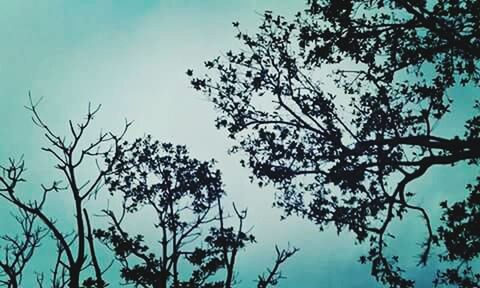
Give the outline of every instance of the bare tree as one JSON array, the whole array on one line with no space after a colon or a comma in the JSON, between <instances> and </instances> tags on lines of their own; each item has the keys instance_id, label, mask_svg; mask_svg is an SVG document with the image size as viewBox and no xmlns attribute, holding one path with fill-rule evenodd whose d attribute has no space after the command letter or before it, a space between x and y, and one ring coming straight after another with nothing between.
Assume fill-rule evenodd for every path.
<instances>
[{"instance_id":1,"label":"bare tree","mask_svg":"<svg viewBox=\"0 0 480 288\"><path fill-rule=\"evenodd\" d=\"M273 266L271 269L267 269L267 273L258 276L258 283L257 288L265 288L277 285L280 279L284 277L282 273L279 269L282 264L289 258L299 251L299 249L295 247L289 247L286 249L281 249L277 246L275 246L276 254L276 258Z\"/></svg>"},{"instance_id":2,"label":"bare tree","mask_svg":"<svg viewBox=\"0 0 480 288\"><path fill-rule=\"evenodd\" d=\"M21 233L12 237L7 234L0 237L4 244L0 246L3 253L3 257L0 261L0 284L5 287L12 288L20 287L22 280L24 270L34 254L35 251L40 245L41 240L46 236L45 229L35 224L36 217L21 210L19 210L18 215L11 214L20 227Z\"/></svg>"},{"instance_id":3,"label":"bare tree","mask_svg":"<svg viewBox=\"0 0 480 288\"><path fill-rule=\"evenodd\" d=\"M103 271L100 266L100 262L96 257L94 241L88 213L85 207L86 202L99 191L105 176L111 173L119 152L119 144L131 123L125 123L125 127L119 135L108 132L101 132L97 138L89 144L83 146L82 141L90 124L100 107L93 109L89 105L85 120L77 124L71 121L68 122L70 131L69 136L65 137L55 133L40 117L38 109L38 102L34 103L30 96L30 103L27 108L32 114L32 120L44 133L49 145L41 149L50 154L56 162L55 168L62 172L65 184L63 186L61 181L55 181L49 186L41 185L39 195L36 200L24 201L18 184L24 181L23 176L25 170L23 160L16 162L11 160L8 167L2 167L3 174L0 178L0 195L12 205L20 210L22 214L38 220L57 244L58 250L57 261L52 271L51 286L75 288L84 287L105 287L107 284L103 278ZM69 232L62 231L56 220L49 215L45 208L46 204L55 193L67 193L74 204L74 226L73 231ZM88 168L92 172L91 165L99 170L89 180L81 180L78 170ZM105 164L100 161L106 154L110 155L111 162ZM93 270L92 275L85 278L84 274L88 273ZM37 280L43 280L41 275Z\"/></svg>"}]
</instances>

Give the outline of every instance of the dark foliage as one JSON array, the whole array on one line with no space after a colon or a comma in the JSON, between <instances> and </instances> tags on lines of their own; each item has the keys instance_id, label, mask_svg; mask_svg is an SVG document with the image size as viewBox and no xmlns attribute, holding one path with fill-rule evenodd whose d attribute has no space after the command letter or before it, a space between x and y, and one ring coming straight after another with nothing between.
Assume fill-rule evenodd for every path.
<instances>
[{"instance_id":1,"label":"dark foliage","mask_svg":"<svg viewBox=\"0 0 480 288\"><path fill-rule=\"evenodd\" d=\"M220 172L214 168L214 161L200 161L191 157L184 146L178 146L153 140L148 136L130 143L126 142L120 146L121 152L113 174L106 178L107 185L112 194L121 194L123 211L119 218L110 210L104 211L111 221L111 226L107 229L96 229L94 234L112 250L122 267L121 276L127 284L132 284L136 287L174 287L178 288L197 287L212 288L233 287L235 280L235 264L238 252L248 244L255 242L254 236L244 231L244 222L246 211L239 211L233 206L238 223L238 227L228 227L225 222L227 217L224 213L221 199L225 195ZM152 216L143 216L143 224L155 226L158 244L147 243L143 235L131 235L122 228L122 223L128 216L140 212L153 212ZM277 285L277 278L271 278L264 287ZM282 261L276 267L295 253L282 254ZM111 163L108 157L105 162Z\"/></svg>"},{"instance_id":2,"label":"dark foliage","mask_svg":"<svg viewBox=\"0 0 480 288\"><path fill-rule=\"evenodd\" d=\"M449 207L447 200L441 203L442 209L444 210L442 218L444 225L438 229L438 235L445 245L446 253L440 256L440 260L446 262L455 262L458 264L444 271L439 271L435 281L436 285L441 284L448 284L466 288L480 287L480 272L475 272L472 262L477 258L480 253L480 177L477 177L476 185L468 185L467 188L471 193L466 200L455 203Z\"/></svg>"},{"instance_id":3,"label":"dark foliage","mask_svg":"<svg viewBox=\"0 0 480 288\"><path fill-rule=\"evenodd\" d=\"M421 247L418 265L426 265L433 245L443 241L448 252L441 260L465 263L463 270L456 269L440 272L436 284L452 283L474 288L476 275L465 262L478 260L477 203L474 188L467 200L445 207L444 226L436 236L426 209L416 204L415 194L407 190L407 185L437 165L454 165L461 162L476 167L480 156L480 104L477 98L473 117L466 121L464 131L453 137L445 137L435 131L436 124L446 115L459 112L452 110L452 102L465 100L448 98L448 88L469 85L478 86L480 79L480 6L478 1L378 1L310 0L304 12L298 13L292 21L267 11L255 35L245 34L233 23L244 48L241 52L227 52L225 56L204 63L209 73L203 77L194 76L192 69L187 71L194 88L208 95L218 111L216 126L225 129L236 143L231 152L241 151L246 157L241 164L250 167L259 186L272 183L280 189L275 204L284 208L287 215L295 213L310 219L322 229L333 224L339 232L346 230L353 232L359 243L366 242L370 245L369 253L359 259L361 263L370 263L372 275L380 282L391 287L412 287L414 282L404 277L396 256L387 252L389 225L396 219L401 219L409 212L418 213L425 221L426 238Z\"/></svg>"}]
</instances>

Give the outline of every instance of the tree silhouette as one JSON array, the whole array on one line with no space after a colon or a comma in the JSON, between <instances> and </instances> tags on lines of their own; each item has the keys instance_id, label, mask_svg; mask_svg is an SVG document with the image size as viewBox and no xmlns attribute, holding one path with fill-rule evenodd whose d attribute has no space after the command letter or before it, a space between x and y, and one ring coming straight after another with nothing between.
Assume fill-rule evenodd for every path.
<instances>
[{"instance_id":1,"label":"tree silhouette","mask_svg":"<svg viewBox=\"0 0 480 288\"><path fill-rule=\"evenodd\" d=\"M45 229L36 225L36 215L26 214L24 210L19 209L18 215L12 214L13 217L20 227L21 231L20 235L11 236L7 234L0 237L3 243L0 245L0 249L4 252L0 261L0 283L3 287L12 288L16 288L20 287L24 270L34 254L35 250L39 247L41 240L46 236Z\"/></svg>"},{"instance_id":2,"label":"tree silhouette","mask_svg":"<svg viewBox=\"0 0 480 288\"><path fill-rule=\"evenodd\" d=\"M119 147L121 152L113 173L105 179L111 194L122 193L122 211L119 217L110 209L104 211L111 221L110 228L97 230L93 233L112 250L122 267L121 276L127 284L133 284L137 287L219 287L232 288L235 282L235 264L239 251L249 243L255 242L254 236L245 231L244 222L247 215L246 210L240 211L233 205L238 227L229 226L225 223L227 219L222 204L224 193L220 171L214 168L214 161L200 161L191 157L185 146L177 146L152 140L150 135L130 143L126 142ZM154 214L145 221L155 227L159 239L158 244L152 244L146 240L144 235L131 235L121 226L128 215L146 211ZM278 261L276 268L297 251L280 251L276 248L282 261ZM276 277L264 282L264 287L276 286ZM191 273L180 273L181 268ZM220 270L224 270L223 276L219 275ZM207 229L207 235L201 233Z\"/></svg>"},{"instance_id":3,"label":"tree silhouette","mask_svg":"<svg viewBox=\"0 0 480 288\"><path fill-rule=\"evenodd\" d=\"M18 215L12 214L21 229L17 236L4 235L0 237L0 284L9 288L21 287L26 267L32 260L43 239L50 236L57 248L51 275L46 277L43 272L37 272L35 281L38 287L98 288L110 286L104 276L107 269L113 267L114 261L107 265L107 261L98 257L97 239L104 243L113 253L114 258L121 267L120 275L124 282L135 287L173 288L232 288L238 283L236 265L238 254L248 244L256 241L254 236L244 229L247 210L238 210L233 203L234 217L223 210L222 199L225 195L220 171L214 168L215 161L200 161L189 156L186 147L152 140L149 136L130 142L123 139L130 125L128 121L119 136L109 132L101 132L94 142L86 143L86 132L100 107L94 110L89 107L85 120L77 125L69 120L70 138L58 136L40 117L37 104L30 99L30 104L27 108L32 112L34 123L42 129L49 145L41 148L52 156L66 183L56 180L50 186L40 185L40 194L28 195L21 191L25 166L22 158L19 162L11 158L7 166L0 166L0 197L13 208L18 210ZM120 195L122 202L120 216L112 209L103 209L103 215L109 219L110 226L105 229L95 229L90 217L92 213L87 207L87 202L94 200L105 185L111 194ZM45 204L54 202L56 193L66 194L71 199L74 209L73 228L59 223L51 216ZM144 235L133 235L122 225L127 216L141 212L154 213L142 215L142 224L151 224L156 228L155 234L160 236L158 243L148 241ZM295 248L277 249L277 258L267 277L259 277L260 287L275 287L281 277L278 267L299 250ZM90 171L88 180L80 172L83 168Z\"/></svg>"},{"instance_id":4,"label":"tree silhouette","mask_svg":"<svg viewBox=\"0 0 480 288\"><path fill-rule=\"evenodd\" d=\"M461 287L479 287L480 279L480 273L474 271L474 267L471 263L477 258L480 252L480 245L479 241L480 235L480 198L480 177L477 177L477 184L466 186L470 193L466 200L457 202L449 207L446 201L442 202L441 205L444 210L442 218L445 224L438 229L439 238L443 240L446 248L446 252L440 256L440 260L446 262L457 262L459 264L443 271L439 271L435 280L435 284L457 285Z\"/></svg>"},{"instance_id":5,"label":"tree silhouette","mask_svg":"<svg viewBox=\"0 0 480 288\"><path fill-rule=\"evenodd\" d=\"M21 223L23 234L18 238L9 238L12 246L17 248L10 248L5 257L14 257L19 264L12 265L12 262L2 267L7 275L14 273L20 279L23 267L30 259L34 248L38 246L43 234L43 229L56 241L57 251L56 262L52 270L50 287L60 288L65 287L73 288L84 287L106 287L107 284L103 278L103 271L97 258L89 215L85 205L88 200L98 192L101 187L104 177L110 173L118 158L119 144L130 124L126 123L123 132L118 135L102 132L96 140L85 146L82 141L86 131L100 107L93 110L89 108L84 121L76 124L69 120L70 139L58 135L43 121L38 112L38 102L34 103L30 97L30 104L27 108L31 111L34 123L42 129L49 145L41 149L51 155L56 162L55 168L61 171L66 183L63 187L60 181L55 180L50 186L41 185L39 194L34 195L34 200L24 200L25 194L20 191L19 183L26 181L23 177L25 169L23 160L19 161L10 160L9 166L2 167L3 174L0 178L0 196L19 211L22 216L17 220ZM74 226L68 232L64 232L56 220L49 215L45 205L55 193L67 193L73 203L74 213ZM92 171L92 166L98 168L98 173L88 180L81 179L79 171L88 167ZM99 161L103 159L104 155L110 155L110 161L103 166ZM42 224L41 230L33 229L34 220ZM37 277L39 287L43 287L43 275ZM10 280L10 285L15 282Z\"/></svg>"},{"instance_id":6,"label":"tree silhouette","mask_svg":"<svg viewBox=\"0 0 480 288\"><path fill-rule=\"evenodd\" d=\"M448 97L448 89L455 86L478 85L480 78L480 6L477 1L410 1L400 0L382 1L309 0L305 11L299 13L290 21L267 10L255 35L242 33L237 22L232 23L238 32L236 36L244 45L244 49L204 62L209 72L204 76L194 76L192 69L187 71L193 87L209 96L218 111L217 128L224 128L237 143L231 151L246 153L242 165L250 167L259 185L272 183L280 189L275 204L284 208L287 215L295 213L310 219L322 229L329 225L335 226L338 232L348 230L354 233L358 243L369 242L370 249L367 255L360 257L360 263L371 263L371 273L380 282L391 287L412 287L414 282L404 277L396 256L387 252L387 239L392 235L388 229L394 219L401 219L409 212L418 213L424 220L427 235L420 252L419 265L426 265L433 245L442 245L448 253L440 259L452 262L453 269L440 271L435 281L437 285L449 283L465 287L478 287L478 276L468 263L479 258L478 213L478 188L470 189L471 193L467 200L452 205L442 204L444 225L436 234L426 210L415 202L415 194L407 190L408 184L421 177L434 166L464 163L477 167L480 154L480 103L477 98L472 117L465 122L465 129L451 138L435 131L438 122L446 115L453 113L452 102L456 100Z\"/></svg>"}]
</instances>

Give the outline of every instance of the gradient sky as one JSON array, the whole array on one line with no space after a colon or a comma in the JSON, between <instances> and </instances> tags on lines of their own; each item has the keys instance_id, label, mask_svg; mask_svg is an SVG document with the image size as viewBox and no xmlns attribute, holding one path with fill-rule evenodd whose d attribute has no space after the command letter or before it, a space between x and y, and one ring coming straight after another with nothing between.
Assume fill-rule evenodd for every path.
<instances>
[{"instance_id":1,"label":"gradient sky","mask_svg":"<svg viewBox=\"0 0 480 288\"><path fill-rule=\"evenodd\" d=\"M106 1L35 1L0 1L0 113L2 121L0 128L0 162L4 163L11 156L19 157L23 154L28 168L26 189L33 192L39 183L48 183L55 173L45 153L40 151L40 146L45 143L39 130L34 127L24 106L28 102L27 94L30 90L34 98L44 97L40 108L46 121L60 134L67 133L66 120L82 118L89 102L104 105L94 127L117 131L121 129L124 117L135 121L128 135L130 139L150 133L159 140L187 145L194 156L204 160L216 158L223 173L229 200L249 209L248 225L252 226L259 242L240 254L238 269L240 282L239 287L253 287L256 276L272 263L275 243L285 247L289 243L301 248L300 252L286 264L283 270L287 277L279 287L376 287L369 274L369 267L358 264L357 260L362 251L362 247L352 246L353 240L350 234L336 235L335 231L318 232L314 226L302 220L293 218L279 222L280 211L271 207L273 193L271 188L260 189L248 181L249 172L241 168L236 157L228 156L226 152L229 146L224 133L215 129L213 123L215 114L210 103L190 89L185 72L188 68L200 68L205 60L237 47L231 22L238 20L247 31L253 31L260 19L259 13L267 9L290 16L302 7L303 1L269 0L215 0ZM421 195L418 199L434 212L443 196L462 192L465 184L478 172L461 166L456 169L438 167L410 187ZM420 287L429 287L434 264L424 269L416 267L416 244L422 241L424 228L418 215L412 215L401 225L395 225L399 241L390 249L399 253ZM458 130L467 114L443 122L438 128L446 135L453 134ZM477 90L453 89L452 94L467 95L456 111L467 111ZM53 214L73 214L71 206L61 198L49 206ZM6 232L12 225L5 220L0 220L0 231ZM42 263L48 263L48 244L41 253ZM94 208L102 209L106 203L95 203ZM5 209L0 209L0 215L6 214Z\"/></svg>"}]
</instances>

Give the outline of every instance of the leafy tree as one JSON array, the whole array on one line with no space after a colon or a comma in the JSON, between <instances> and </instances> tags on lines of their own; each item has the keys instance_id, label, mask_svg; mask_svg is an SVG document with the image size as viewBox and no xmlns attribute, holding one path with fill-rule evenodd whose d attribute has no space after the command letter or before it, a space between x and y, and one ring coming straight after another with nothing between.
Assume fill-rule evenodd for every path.
<instances>
[{"instance_id":1,"label":"leafy tree","mask_svg":"<svg viewBox=\"0 0 480 288\"><path fill-rule=\"evenodd\" d=\"M38 102L34 103L30 97L30 104L27 108L31 111L34 123L42 129L49 145L41 149L51 155L56 162L56 167L62 174L65 186L60 181L56 180L50 185L41 185L38 194L34 194L32 200L26 200L30 196L23 193L19 184L26 181L23 177L25 166L23 160L18 161L10 160L9 165L1 168L3 173L0 177L0 195L2 199L21 212L18 221L21 225L23 234L16 238L4 238L10 242L6 247L5 261L1 266L10 279L6 281L10 287L16 287L22 278L23 269L32 256L45 232L55 241L57 248L57 256L51 274L49 287L92 288L106 287L107 283L103 278L104 271L101 266L101 262L97 259L92 227L86 206L86 202L98 193L101 187L104 177L110 174L119 156L119 144L130 124L126 123L123 132L118 135L108 132L103 132L90 144L83 144L86 131L100 107L93 110L89 107L85 120L77 124L69 120L70 138L59 136L43 121L38 112ZM50 201L54 201L55 193L67 193L73 204L74 216L74 226L66 229L50 216L48 210L45 205ZM80 171L87 168L92 171L95 164L98 169L97 173L87 180L82 179ZM38 274L37 281L38 287L44 287L44 274ZM105 155L110 155L110 161L104 165L99 164ZM42 228L35 228L34 221L40 223Z\"/></svg>"},{"instance_id":2,"label":"leafy tree","mask_svg":"<svg viewBox=\"0 0 480 288\"><path fill-rule=\"evenodd\" d=\"M111 194L122 193L122 212L120 217L111 210L104 211L111 221L110 228L97 230L93 233L112 250L121 265L121 276L127 284L132 284L136 287L219 287L233 287L235 280L235 264L239 250L255 240L254 236L244 231L244 222L246 211L238 211L234 205L235 214L238 221L238 227L228 227L225 222L227 217L224 212L221 199L225 195L220 172L214 168L214 161L200 161L191 157L185 146L178 146L153 140L149 135L131 143L125 142L120 147L119 161L115 165L114 172L105 179ZM153 245L145 239L144 235L131 235L121 226L128 215L147 211L154 214L144 223L150 223L158 230L154 234L159 236L158 245ZM295 253L297 249L277 250L280 258L271 277L262 281L264 287L276 286L277 282L278 266ZM209 230L207 235L202 234L202 230Z\"/></svg>"},{"instance_id":3,"label":"leafy tree","mask_svg":"<svg viewBox=\"0 0 480 288\"><path fill-rule=\"evenodd\" d=\"M440 260L446 262L458 262L461 264L456 267L449 268L444 271L439 271L435 282L436 284L457 285L463 287L479 287L480 279L480 273L475 271L472 263L478 256L480 252L480 245L479 241L480 235L480 198L480 177L477 177L477 185L466 185L470 193L466 200L457 202L450 206L445 201L440 204L444 210L442 218L445 224L438 229L439 237L443 240L446 247L446 252L440 256Z\"/></svg>"},{"instance_id":4,"label":"leafy tree","mask_svg":"<svg viewBox=\"0 0 480 288\"><path fill-rule=\"evenodd\" d=\"M249 167L260 185L273 183L279 190L275 204L284 209L287 215L295 213L311 220L322 229L329 225L336 227L338 232L347 230L354 233L358 243L368 242L370 246L368 254L360 258L361 263L370 263L372 275L380 282L391 287L412 287L414 282L404 277L396 255L387 252L390 224L410 212L417 213L425 220L426 238L421 247L419 265L426 265L433 245L444 246L446 253L440 259L452 263L452 268L438 273L436 284L455 284L462 287L478 287L479 274L472 271L471 261L478 261L480 242L478 231L478 184L469 186L470 194L464 201L450 205L442 203L444 222L437 235L426 210L415 202L415 194L407 190L407 186L435 166L462 163L477 167L480 154L480 103L477 97L472 117L465 122L465 129L451 138L434 129L446 115L459 112L452 109L452 102L463 100L448 98L449 88L470 85L477 88L480 80L480 6L477 1L441 1L375 0L309 0L306 8L291 20L265 12L262 23L254 35L241 32L238 22L232 23L238 32L236 36L245 48L204 63L209 72L204 76L194 76L192 70L187 71L193 87L209 96L218 111L216 126L227 131L230 138L237 141L231 152L241 151L245 157L241 164Z\"/></svg>"}]
</instances>

